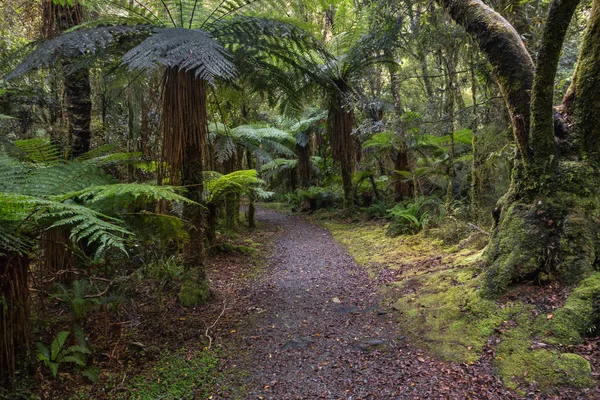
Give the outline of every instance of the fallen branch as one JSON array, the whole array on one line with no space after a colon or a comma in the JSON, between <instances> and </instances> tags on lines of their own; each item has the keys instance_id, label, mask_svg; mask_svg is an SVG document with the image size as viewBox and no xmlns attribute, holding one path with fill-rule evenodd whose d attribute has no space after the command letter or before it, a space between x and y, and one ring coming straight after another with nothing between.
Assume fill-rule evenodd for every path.
<instances>
[{"instance_id":1,"label":"fallen branch","mask_svg":"<svg viewBox=\"0 0 600 400\"><path fill-rule=\"evenodd\" d=\"M205 331L204 336L208 338L209 342L207 348L209 351L212 345L212 338L209 334L209 331L216 326L216 325L220 319L224 314L226 310L226 300L224 300L223 303L223 308L221 312L217 318L213 323L212 325L208 327Z\"/></svg>"},{"instance_id":2,"label":"fallen branch","mask_svg":"<svg viewBox=\"0 0 600 400\"><path fill-rule=\"evenodd\" d=\"M491 234L485 230L472 223L468 223L468 227L469 226L474 229L486 235L490 236Z\"/></svg>"}]
</instances>

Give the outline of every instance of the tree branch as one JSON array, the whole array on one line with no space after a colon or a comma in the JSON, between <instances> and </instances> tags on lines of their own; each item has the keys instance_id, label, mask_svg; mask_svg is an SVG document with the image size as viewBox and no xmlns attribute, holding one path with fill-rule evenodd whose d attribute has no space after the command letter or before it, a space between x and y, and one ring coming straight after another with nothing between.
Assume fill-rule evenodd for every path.
<instances>
[{"instance_id":1,"label":"tree branch","mask_svg":"<svg viewBox=\"0 0 600 400\"><path fill-rule=\"evenodd\" d=\"M532 60L519 35L509 22L498 13L486 5L480 0L436 0L441 6L445 8L455 22L462 26L477 42L481 50L491 64L494 75L506 102L513 122L515 138L518 144L522 156L526 164L530 158L530 152L528 144L528 136L530 116L530 94L533 83L534 65Z\"/></svg>"}]
</instances>

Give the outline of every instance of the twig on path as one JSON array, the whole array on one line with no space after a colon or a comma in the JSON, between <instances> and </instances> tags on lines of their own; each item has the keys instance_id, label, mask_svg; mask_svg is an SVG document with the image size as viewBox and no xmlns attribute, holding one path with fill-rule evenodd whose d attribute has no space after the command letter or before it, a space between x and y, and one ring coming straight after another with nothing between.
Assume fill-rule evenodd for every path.
<instances>
[{"instance_id":1,"label":"twig on path","mask_svg":"<svg viewBox=\"0 0 600 400\"><path fill-rule=\"evenodd\" d=\"M209 342L207 349L210 350L212 345L212 338L209 334L209 331L216 326L216 325L220 319L224 314L226 310L226 300L224 300L223 303L223 308L221 312L217 318L213 323L211 326L207 327L206 331L205 331L204 335L208 338Z\"/></svg>"}]
</instances>

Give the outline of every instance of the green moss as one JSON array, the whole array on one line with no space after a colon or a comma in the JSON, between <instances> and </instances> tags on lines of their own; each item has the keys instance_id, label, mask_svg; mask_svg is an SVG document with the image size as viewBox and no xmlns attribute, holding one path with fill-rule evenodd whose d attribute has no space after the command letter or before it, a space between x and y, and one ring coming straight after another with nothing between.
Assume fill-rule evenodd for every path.
<instances>
[{"instance_id":1,"label":"green moss","mask_svg":"<svg viewBox=\"0 0 600 400\"><path fill-rule=\"evenodd\" d=\"M536 209L523 204L514 203L504 212L499 227L495 231L484 257L490 262L490 266L486 273L486 288L491 293L503 293L511 283L539 270L542 251L540 243L543 243L546 232L540 231L538 225L534 220L538 214Z\"/></svg>"},{"instance_id":2,"label":"green moss","mask_svg":"<svg viewBox=\"0 0 600 400\"><path fill-rule=\"evenodd\" d=\"M219 360L218 355L211 351L198 351L191 353L183 352L174 354L166 353L149 369L135 378L125 386L125 393L118 396L117 399L138 399L142 400L163 399L207 398L211 395L218 371Z\"/></svg>"},{"instance_id":3,"label":"green moss","mask_svg":"<svg viewBox=\"0 0 600 400\"><path fill-rule=\"evenodd\" d=\"M583 281L571 294L563 307L554 312L553 318L542 322L543 329L549 336L547 341L559 344L576 344L581 342L583 337L597 331L600 324L600 272L597 272Z\"/></svg>"},{"instance_id":4,"label":"green moss","mask_svg":"<svg viewBox=\"0 0 600 400\"><path fill-rule=\"evenodd\" d=\"M477 275L477 269L473 267L465 269L444 271L419 278L420 286L416 293L401 297L392 306L400 312L399 325L433 353L448 361L472 362L477 360L480 352L495 328L501 324L503 319L502 311L494 301L482 297L477 287L481 280ZM404 287L415 286L414 279L405 281Z\"/></svg>"},{"instance_id":5,"label":"green moss","mask_svg":"<svg viewBox=\"0 0 600 400\"><path fill-rule=\"evenodd\" d=\"M550 349L548 345L554 343L568 343L569 338L580 338L581 333L596 326L600 309L600 272L586 279L575 289L563 308L556 311L550 320L545 313L536 318L535 306L516 301L503 304L488 296L484 289L487 279L479 264L481 253L467 249L448 254L452 249L420 235L391 238L384 236L384 227L368 223L351 225L335 223L325 223L337 240L341 242L358 261L373 273L383 267L402 270L401 281L388 285L386 292L398 314L399 329L416 344L444 360L462 362L475 362L492 334L501 340L496 348L495 370L506 385L517 388L521 382L536 382L538 387L544 391L560 385L585 387L593 385L589 363L579 356ZM515 230L525 232L529 229L518 221L508 222ZM536 349L534 343L543 343ZM441 258L444 262L434 262Z\"/></svg>"},{"instance_id":6,"label":"green moss","mask_svg":"<svg viewBox=\"0 0 600 400\"><path fill-rule=\"evenodd\" d=\"M498 374L504 383L511 388L517 388L520 382L536 382L539 389L544 390L559 386L584 387L594 387L594 381L591 376L591 367L588 361L578 355L569 353L561 353L555 350L539 349L532 349L531 345L533 332L528 317L523 314L517 318L520 327L508 331L502 335L500 344L496 347L497 355L494 364Z\"/></svg>"},{"instance_id":7,"label":"green moss","mask_svg":"<svg viewBox=\"0 0 600 400\"><path fill-rule=\"evenodd\" d=\"M178 297L180 304L184 307L194 307L202 304L206 302L210 297L210 291L208 281L203 280L199 283L198 280L187 278L183 283L180 289Z\"/></svg>"}]
</instances>

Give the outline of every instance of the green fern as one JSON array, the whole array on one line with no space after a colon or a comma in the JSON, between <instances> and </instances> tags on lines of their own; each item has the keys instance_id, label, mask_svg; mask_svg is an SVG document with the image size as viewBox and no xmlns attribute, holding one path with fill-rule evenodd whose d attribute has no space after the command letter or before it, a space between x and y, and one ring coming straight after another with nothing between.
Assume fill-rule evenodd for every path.
<instances>
[{"instance_id":1,"label":"green fern","mask_svg":"<svg viewBox=\"0 0 600 400\"><path fill-rule=\"evenodd\" d=\"M205 179L204 186L206 194L205 197L207 203L212 204L218 204L223 201L230 195L244 195L257 190L265 182L258 178L256 170L240 170L226 175L222 175L213 171L205 173ZM259 192L263 195L265 193Z\"/></svg>"}]
</instances>

